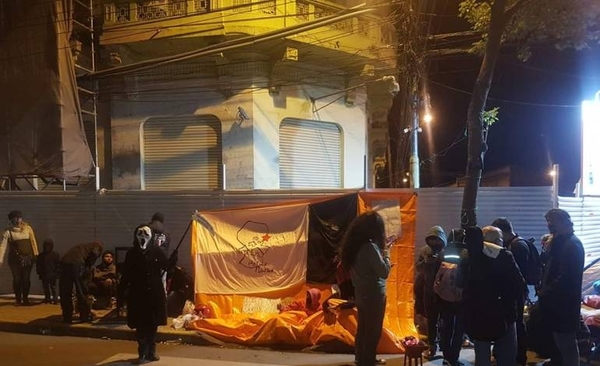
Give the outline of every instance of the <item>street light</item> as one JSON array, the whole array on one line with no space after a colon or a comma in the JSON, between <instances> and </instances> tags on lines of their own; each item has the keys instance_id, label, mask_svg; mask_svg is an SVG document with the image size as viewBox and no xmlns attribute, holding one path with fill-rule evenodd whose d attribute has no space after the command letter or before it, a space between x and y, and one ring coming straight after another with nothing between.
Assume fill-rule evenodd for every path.
<instances>
[{"instance_id":1,"label":"street light","mask_svg":"<svg viewBox=\"0 0 600 366\"><path fill-rule=\"evenodd\" d=\"M429 113L426 113L423 118L423 121L428 124L429 123L433 120L433 116Z\"/></svg>"}]
</instances>

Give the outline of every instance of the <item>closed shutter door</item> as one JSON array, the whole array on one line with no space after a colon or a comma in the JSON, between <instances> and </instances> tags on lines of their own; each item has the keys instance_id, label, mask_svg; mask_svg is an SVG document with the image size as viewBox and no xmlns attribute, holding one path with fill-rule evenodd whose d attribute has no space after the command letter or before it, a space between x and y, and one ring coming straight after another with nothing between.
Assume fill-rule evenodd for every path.
<instances>
[{"instance_id":1,"label":"closed shutter door","mask_svg":"<svg viewBox=\"0 0 600 366\"><path fill-rule=\"evenodd\" d=\"M162 118L152 118L145 122L143 129L143 168L144 188L148 190L210 189L218 189L222 187L222 146L220 121L215 116L175 116Z\"/></svg>"},{"instance_id":2,"label":"closed shutter door","mask_svg":"<svg viewBox=\"0 0 600 366\"><path fill-rule=\"evenodd\" d=\"M342 188L341 174L342 156L341 130L337 124L324 122L290 119L284 119L280 126L280 188Z\"/></svg>"}]
</instances>

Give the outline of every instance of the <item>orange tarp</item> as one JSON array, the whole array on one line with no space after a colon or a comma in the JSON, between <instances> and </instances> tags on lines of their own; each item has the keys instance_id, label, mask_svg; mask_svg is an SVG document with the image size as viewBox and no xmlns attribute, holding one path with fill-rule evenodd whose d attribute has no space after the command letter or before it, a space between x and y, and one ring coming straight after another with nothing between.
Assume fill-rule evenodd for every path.
<instances>
[{"instance_id":1,"label":"orange tarp","mask_svg":"<svg viewBox=\"0 0 600 366\"><path fill-rule=\"evenodd\" d=\"M289 311L278 314L266 313L257 313L247 314L242 312L244 301L252 295L218 295L196 294L196 304L208 305L213 311L214 318L198 320L188 325L188 329L201 331L222 341L246 345L279 345L283 344L304 347L337 342L353 346L356 332L356 309L340 310L336 315L329 314L319 311L308 317L304 311ZM411 193L393 191L385 193L371 192L359 192L359 212L377 208L378 203L385 201L388 205L392 202L392 212L397 206L401 227L401 233L391 251L391 258L394 265L387 283L387 307L383 333L378 346L378 353L404 353L399 339L409 335L418 336L413 321L413 308L414 248L416 225L416 208L417 196ZM260 294L260 297L272 299L292 297L303 301L307 288L316 287L323 290L322 301L328 297L330 285L316 284L307 284L303 288L291 289L284 293L280 291L268 294ZM193 241L195 234L192 228Z\"/></svg>"}]
</instances>

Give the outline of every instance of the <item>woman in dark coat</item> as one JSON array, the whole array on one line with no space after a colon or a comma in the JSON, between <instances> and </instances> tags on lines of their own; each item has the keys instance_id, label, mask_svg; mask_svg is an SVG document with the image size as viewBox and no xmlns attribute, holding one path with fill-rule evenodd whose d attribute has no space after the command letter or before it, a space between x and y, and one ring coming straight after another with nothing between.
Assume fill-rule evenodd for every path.
<instances>
[{"instance_id":1,"label":"woman in dark coat","mask_svg":"<svg viewBox=\"0 0 600 366\"><path fill-rule=\"evenodd\" d=\"M138 343L138 358L133 364L142 364L160 359L156 354L156 335L158 326L167 324L166 298L162 282L162 275L167 266L167 259L163 251L154 244L154 233L148 225L140 225L134 231L134 247L127 252L123 268L123 273L120 284L120 293L126 293L127 309L127 321L130 328L136 330L136 336Z\"/></svg>"}]
</instances>

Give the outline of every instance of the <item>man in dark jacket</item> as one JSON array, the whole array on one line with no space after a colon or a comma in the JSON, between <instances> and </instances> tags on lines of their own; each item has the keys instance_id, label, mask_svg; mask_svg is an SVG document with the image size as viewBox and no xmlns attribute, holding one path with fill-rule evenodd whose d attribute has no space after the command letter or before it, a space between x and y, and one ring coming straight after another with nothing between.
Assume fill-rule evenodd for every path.
<instances>
[{"instance_id":1,"label":"man in dark jacket","mask_svg":"<svg viewBox=\"0 0 600 366\"><path fill-rule=\"evenodd\" d=\"M545 216L549 232L553 235L552 244L548 252L548 260L544 268L541 287L538 293L539 303L541 315L548 326L558 350L558 354L551 356L550 366L579 366L579 353L576 334L580 324L580 311L582 278L584 263L584 250L581 241L574 235L573 226L570 216L566 211L558 209L551 209Z\"/></svg>"},{"instance_id":2,"label":"man in dark jacket","mask_svg":"<svg viewBox=\"0 0 600 366\"><path fill-rule=\"evenodd\" d=\"M166 297L162 282L162 274L167 268L167 259L164 253L154 242L155 234L148 225L139 225L134 232L134 247L127 252L123 268L123 273L119 286L119 293L127 293L127 321L130 328L136 330L136 337L138 344L138 359L133 363L142 364L160 359L156 354L156 336L158 325L167 325L167 318Z\"/></svg>"},{"instance_id":3,"label":"man in dark jacket","mask_svg":"<svg viewBox=\"0 0 600 366\"><path fill-rule=\"evenodd\" d=\"M511 222L506 217L500 217L493 221L491 225L498 228L502 231L503 241L503 246L512 253L522 275L526 276L527 265L529 257L529 248L524 239L520 237L515 233ZM517 364L524 366L527 364L527 336L524 318L525 295L518 299L517 308L517 318L516 322L517 340Z\"/></svg>"},{"instance_id":4,"label":"man in dark jacket","mask_svg":"<svg viewBox=\"0 0 600 366\"><path fill-rule=\"evenodd\" d=\"M515 322L517 318L516 309L517 299L526 292L526 284L517 266L511 253L502 247L502 232L496 227L489 226L482 229L476 227L468 228L466 232L466 244L468 253L464 254L459 265L459 274L458 283L463 286L463 305L466 331L475 344L475 364L479 366L491 366L491 345L494 344L494 353L498 366L514 366L516 357L516 329Z\"/></svg>"},{"instance_id":5,"label":"man in dark jacket","mask_svg":"<svg viewBox=\"0 0 600 366\"><path fill-rule=\"evenodd\" d=\"M415 281L414 293L418 296L422 296L421 303L427 319L427 333L429 348L425 356L429 359L435 357L438 347L438 324L440 313L437 297L433 290L433 286L436 273L440 266L441 262L440 254L446 245L446 234L442 227L438 226L433 226L428 232L425 238L426 245L421 251L417 260L416 267L416 275L419 281Z\"/></svg>"},{"instance_id":6,"label":"man in dark jacket","mask_svg":"<svg viewBox=\"0 0 600 366\"><path fill-rule=\"evenodd\" d=\"M63 322L71 324L73 311L72 294L74 288L75 290L80 320L82 322L88 322L92 320L90 305L88 299L88 291L87 291L91 268L99 257L103 251L103 245L97 242L78 244L65 253L61 260L61 267L59 283L60 301L63 318Z\"/></svg>"}]
</instances>

